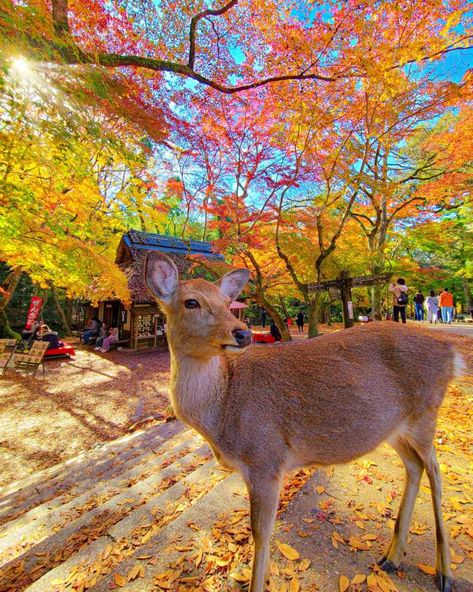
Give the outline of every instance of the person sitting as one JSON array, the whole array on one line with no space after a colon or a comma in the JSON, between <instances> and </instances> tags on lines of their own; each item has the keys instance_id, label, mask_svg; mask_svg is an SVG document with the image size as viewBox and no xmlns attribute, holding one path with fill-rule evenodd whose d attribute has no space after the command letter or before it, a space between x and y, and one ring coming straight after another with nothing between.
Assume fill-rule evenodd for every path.
<instances>
[{"instance_id":1,"label":"person sitting","mask_svg":"<svg viewBox=\"0 0 473 592\"><path fill-rule=\"evenodd\" d=\"M281 341L282 339L281 334L279 330L274 321L275 320L272 320L270 326L270 333L276 341Z\"/></svg>"},{"instance_id":2,"label":"person sitting","mask_svg":"<svg viewBox=\"0 0 473 592\"><path fill-rule=\"evenodd\" d=\"M114 342L118 341L118 327L112 327L109 332L109 335L103 340L101 349L100 350L101 353L105 353L109 351L110 347Z\"/></svg>"},{"instance_id":3,"label":"person sitting","mask_svg":"<svg viewBox=\"0 0 473 592\"><path fill-rule=\"evenodd\" d=\"M37 335L37 340L49 342L48 349L54 349L59 347L64 344L59 340L57 332L51 330L48 325L44 324L39 328Z\"/></svg>"},{"instance_id":4,"label":"person sitting","mask_svg":"<svg viewBox=\"0 0 473 592\"><path fill-rule=\"evenodd\" d=\"M107 336L108 334L108 330L107 326L105 322L102 322L100 327L98 336L96 340L96 345L95 350L98 351L101 349L103 342Z\"/></svg>"},{"instance_id":5,"label":"person sitting","mask_svg":"<svg viewBox=\"0 0 473 592\"><path fill-rule=\"evenodd\" d=\"M24 329L21 334L21 340L24 342L31 342L37 339L37 335L40 329L40 328L44 323L41 321L34 321L30 329Z\"/></svg>"},{"instance_id":6,"label":"person sitting","mask_svg":"<svg viewBox=\"0 0 473 592\"><path fill-rule=\"evenodd\" d=\"M99 332L99 326L100 320L96 317L90 319L86 330L82 333L81 338L82 343L89 344L91 339L92 338L97 336Z\"/></svg>"}]
</instances>

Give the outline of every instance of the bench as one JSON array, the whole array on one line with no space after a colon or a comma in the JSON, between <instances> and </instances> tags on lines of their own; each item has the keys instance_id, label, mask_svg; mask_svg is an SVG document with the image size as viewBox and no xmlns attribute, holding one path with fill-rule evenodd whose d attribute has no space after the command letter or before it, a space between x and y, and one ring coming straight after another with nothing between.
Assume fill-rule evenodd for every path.
<instances>
[{"instance_id":1,"label":"bench","mask_svg":"<svg viewBox=\"0 0 473 592\"><path fill-rule=\"evenodd\" d=\"M114 350L121 346L129 344L129 339L122 339L117 341L116 341L110 345L110 351L113 350Z\"/></svg>"},{"instance_id":2,"label":"bench","mask_svg":"<svg viewBox=\"0 0 473 592\"><path fill-rule=\"evenodd\" d=\"M4 373L6 369L15 350L17 344L16 339L0 339L0 374Z\"/></svg>"},{"instance_id":3,"label":"bench","mask_svg":"<svg viewBox=\"0 0 473 592\"><path fill-rule=\"evenodd\" d=\"M22 342L14 352L11 357L8 367L16 371L36 374L37 371L40 365L42 365L44 375L45 370L44 365L44 355L50 343L46 341L35 341L31 343ZM23 344L23 349L18 349L22 346Z\"/></svg>"}]
</instances>

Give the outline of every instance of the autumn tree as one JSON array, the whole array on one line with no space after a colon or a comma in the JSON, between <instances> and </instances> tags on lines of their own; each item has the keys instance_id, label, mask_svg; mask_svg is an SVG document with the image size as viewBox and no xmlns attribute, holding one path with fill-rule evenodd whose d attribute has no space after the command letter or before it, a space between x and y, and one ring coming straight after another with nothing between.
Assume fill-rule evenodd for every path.
<instances>
[{"instance_id":1,"label":"autumn tree","mask_svg":"<svg viewBox=\"0 0 473 592\"><path fill-rule=\"evenodd\" d=\"M161 2L159 7L147 0L102 1L35 0L20 2L5 0L0 15L2 98L2 210L6 240L2 256L15 270L21 266L38 282L58 281L73 293L125 297L123 276L110 263L119 232L130 226L159 231L171 227L183 236L199 231L204 239L218 233L231 254L259 251L258 233L273 228L277 250L300 293L313 275L322 278L352 215L367 236L375 232L378 252L383 252L382 239L399 213L399 196L417 197L416 182L431 172L431 161L411 163L408 171L392 173L394 160L402 169L413 122L438 115L455 90L453 85L437 84L422 75L423 66L471 46L471 15L466 0L434 0L406 5L378 0L327 2L323 6L243 0L215 3ZM297 233L309 232L314 266L296 275L287 230ZM18 86L11 91L11 68L22 69L25 81L33 72L44 88L28 79L29 90L19 99ZM172 151L175 160L165 179L158 169L156 145ZM386 209L378 195L395 196L383 223L377 216ZM298 225L294 212L305 210L304 226ZM20 242L26 240L23 258L17 253Z\"/></svg>"},{"instance_id":2,"label":"autumn tree","mask_svg":"<svg viewBox=\"0 0 473 592\"><path fill-rule=\"evenodd\" d=\"M312 81L322 84L329 84L342 78L364 78L378 71L387 72L413 62L439 59L442 55L468 47L471 41L469 4L464 0L432 0L404 5L387 1L365 0L339 3L332 0L319 8L294 2L283 3L236 0L213 4L164 1L159 7L147 0L116 2L59 0L18 3L6 0L1 23L4 47L15 54L20 51L38 61L74 65L90 65L96 69L126 70L125 80L145 72L161 82L163 73L170 73L229 94L289 80Z\"/></svg>"},{"instance_id":3,"label":"autumn tree","mask_svg":"<svg viewBox=\"0 0 473 592\"><path fill-rule=\"evenodd\" d=\"M105 296L116 296L126 301L128 297L126 279L119 269L110 264L120 234L126 227L126 208L141 181L133 173L143 159L144 147L127 139L120 144L117 140L126 130L119 127L122 122L104 118L103 113L81 108L80 102L64 104L59 91L44 84L43 80L31 72L26 79L23 73L12 70L8 76L1 99L2 117L0 129L0 227L3 237L0 257L11 267L13 279L24 270L39 285L65 288L70 295L87 296L96 301ZM126 135L137 129L129 127ZM13 288L7 287L5 291L11 293Z\"/></svg>"},{"instance_id":4,"label":"autumn tree","mask_svg":"<svg viewBox=\"0 0 473 592\"><path fill-rule=\"evenodd\" d=\"M450 82L432 81L428 73L421 75L417 69L392 72L382 80L366 83L364 90L368 125L364 126L357 138L360 152L368 143L369 147L366 169L355 205L350 214L365 235L370 256L370 271L376 275L384 270L386 262L386 247L390 231L403 222L407 224L435 201L435 196L425 191L429 181L436 180L446 172L435 155L419 149L419 139L424 137L428 128L444 110L450 107L460 95L460 86ZM380 314L380 287L374 287L372 297L373 314L378 318Z\"/></svg>"}]
</instances>

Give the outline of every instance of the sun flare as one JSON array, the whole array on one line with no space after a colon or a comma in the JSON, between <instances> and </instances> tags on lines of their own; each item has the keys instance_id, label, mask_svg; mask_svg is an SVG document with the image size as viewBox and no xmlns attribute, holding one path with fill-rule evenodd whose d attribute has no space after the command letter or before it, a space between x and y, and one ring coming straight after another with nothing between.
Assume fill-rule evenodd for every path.
<instances>
[{"instance_id":1,"label":"sun flare","mask_svg":"<svg viewBox=\"0 0 473 592\"><path fill-rule=\"evenodd\" d=\"M28 78L32 75L32 70L28 62L25 58L21 57L17 57L12 60L12 65L11 70L18 76L24 78Z\"/></svg>"}]
</instances>

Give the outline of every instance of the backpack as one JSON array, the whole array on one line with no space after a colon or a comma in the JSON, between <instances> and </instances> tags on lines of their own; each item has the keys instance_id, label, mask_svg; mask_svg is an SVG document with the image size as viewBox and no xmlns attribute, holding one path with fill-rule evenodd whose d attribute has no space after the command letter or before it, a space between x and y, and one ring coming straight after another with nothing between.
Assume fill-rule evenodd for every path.
<instances>
[{"instance_id":1,"label":"backpack","mask_svg":"<svg viewBox=\"0 0 473 592\"><path fill-rule=\"evenodd\" d=\"M399 297L396 298L398 306L404 306L408 304L408 296L406 292L402 292Z\"/></svg>"}]
</instances>

